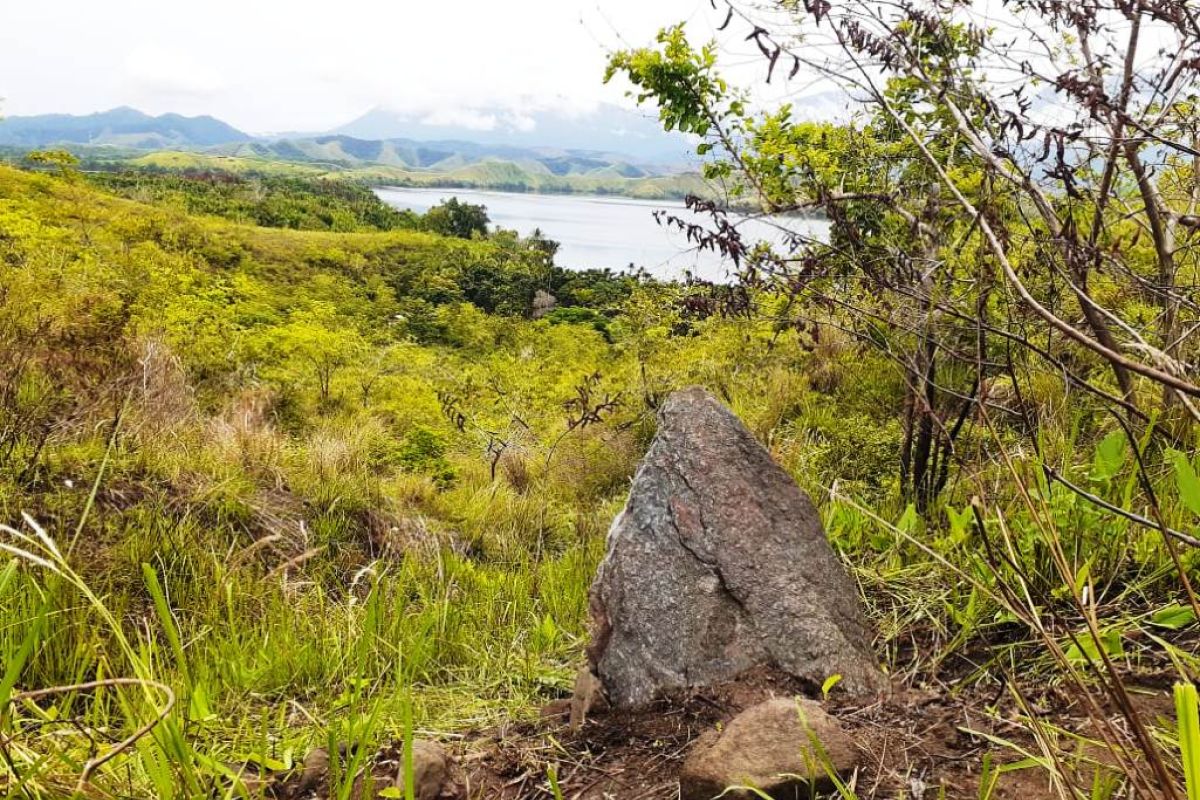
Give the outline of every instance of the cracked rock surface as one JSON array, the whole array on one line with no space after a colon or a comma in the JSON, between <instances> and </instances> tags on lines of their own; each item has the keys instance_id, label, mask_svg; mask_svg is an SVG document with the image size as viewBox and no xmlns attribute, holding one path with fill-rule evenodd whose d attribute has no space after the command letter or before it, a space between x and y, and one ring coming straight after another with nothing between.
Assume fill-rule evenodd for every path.
<instances>
[{"instance_id":1,"label":"cracked rock surface","mask_svg":"<svg viewBox=\"0 0 1200 800\"><path fill-rule=\"evenodd\" d=\"M588 660L614 707L631 708L650 702L664 691L711 685L760 666L777 668L817 687L834 673L842 676L840 687L857 694L881 689L884 683L871 648L871 631L860 606L857 591L827 542L818 514L810 500L730 411L700 387L675 392L660 409L658 432L635 477L628 502L608 533L607 552L591 590L592 641Z\"/></svg>"}]
</instances>

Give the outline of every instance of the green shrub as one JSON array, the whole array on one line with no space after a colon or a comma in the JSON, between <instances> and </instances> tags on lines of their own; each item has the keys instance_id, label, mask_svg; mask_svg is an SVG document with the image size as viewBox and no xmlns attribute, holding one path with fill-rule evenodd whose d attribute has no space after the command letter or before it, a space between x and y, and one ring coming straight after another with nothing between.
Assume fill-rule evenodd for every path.
<instances>
[{"instance_id":1,"label":"green shrub","mask_svg":"<svg viewBox=\"0 0 1200 800\"><path fill-rule=\"evenodd\" d=\"M417 426L407 432L399 442L377 440L372 456L376 463L400 468L409 472L427 475L440 487L446 488L454 482L456 475L455 469L447 459L447 446L444 436L424 426Z\"/></svg>"}]
</instances>

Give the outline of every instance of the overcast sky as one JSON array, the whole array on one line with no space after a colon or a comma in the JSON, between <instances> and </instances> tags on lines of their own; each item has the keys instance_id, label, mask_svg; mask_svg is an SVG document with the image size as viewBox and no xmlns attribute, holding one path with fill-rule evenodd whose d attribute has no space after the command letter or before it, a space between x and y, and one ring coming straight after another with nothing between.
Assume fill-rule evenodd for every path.
<instances>
[{"instance_id":1,"label":"overcast sky","mask_svg":"<svg viewBox=\"0 0 1200 800\"><path fill-rule=\"evenodd\" d=\"M127 104L150 113L212 114L250 132L328 129L379 105L434 112L465 107L593 106L600 101L622 101L622 88L601 85L606 49L649 43L658 28L686 19L700 42L720 23L706 0L391 0L61 0L33 2L7 1L0 17L0 114L87 113Z\"/></svg>"}]
</instances>

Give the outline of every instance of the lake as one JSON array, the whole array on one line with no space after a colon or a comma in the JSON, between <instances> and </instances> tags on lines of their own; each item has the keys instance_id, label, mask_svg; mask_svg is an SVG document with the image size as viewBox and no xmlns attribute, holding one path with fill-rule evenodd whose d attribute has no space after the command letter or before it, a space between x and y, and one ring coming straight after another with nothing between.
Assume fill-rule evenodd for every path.
<instances>
[{"instance_id":1,"label":"lake","mask_svg":"<svg viewBox=\"0 0 1200 800\"><path fill-rule=\"evenodd\" d=\"M492 224L527 235L539 228L545 236L561 244L555 263L569 269L645 267L654 276L665 279L682 278L687 270L704 279L720 281L728 278L732 266L713 252L698 252L681 232L658 225L652 213L662 208L703 225L706 220L690 213L680 201L649 201L609 196L516 193L448 188L409 188L393 187L376 189L377 196L394 207L422 213L448 198L486 206ZM823 221L800 218L776 218L769 221L743 219L739 225L748 241L782 242L785 237L777 226L820 237L828 226Z\"/></svg>"}]
</instances>

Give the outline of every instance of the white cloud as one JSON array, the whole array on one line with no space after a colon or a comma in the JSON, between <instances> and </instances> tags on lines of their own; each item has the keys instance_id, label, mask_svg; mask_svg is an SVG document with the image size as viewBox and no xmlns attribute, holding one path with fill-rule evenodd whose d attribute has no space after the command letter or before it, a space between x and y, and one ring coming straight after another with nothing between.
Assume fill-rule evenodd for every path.
<instances>
[{"instance_id":1,"label":"white cloud","mask_svg":"<svg viewBox=\"0 0 1200 800\"><path fill-rule=\"evenodd\" d=\"M154 43L145 43L135 47L127 54L124 64L125 76L136 91L144 91L168 96L181 95L212 96L223 87L224 82L218 71L208 64L198 61L187 52Z\"/></svg>"},{"instance_id":2,"label":"white cloud","mask_svg":"<svg viewBox=\"0 0 1200 800\"><path fill-rule=\"evenodd\" d=\"M491 131L497 127L498 120L494 114L481 112L466 108L455 109L447 108L433 111L420 119L421 124L429 126L452 126L481 131Z\"/></svg>"},{"instance_id":3,"label":"white cloud","mask_svg":"<svg viewBox=\"0 0 1200 800\"><path fill-rule=\"evenodd\" d=\"M536 129L537 125L536 120L526 114L520 113L511 113L505 116L506 125L516 131L528 133Z\"/></svg>"}]
</instances>

